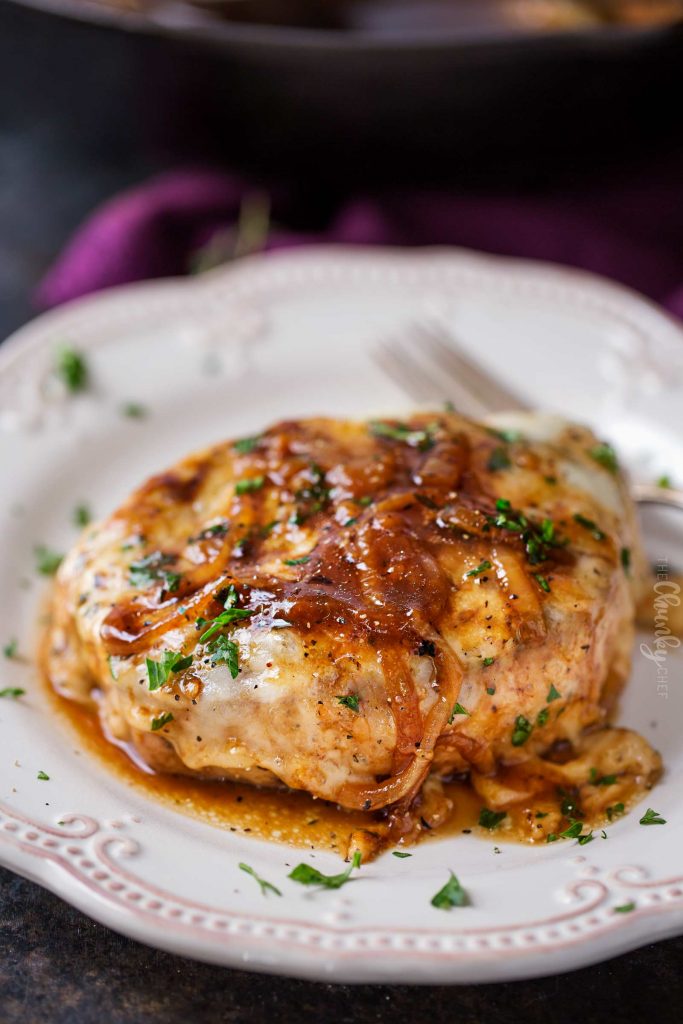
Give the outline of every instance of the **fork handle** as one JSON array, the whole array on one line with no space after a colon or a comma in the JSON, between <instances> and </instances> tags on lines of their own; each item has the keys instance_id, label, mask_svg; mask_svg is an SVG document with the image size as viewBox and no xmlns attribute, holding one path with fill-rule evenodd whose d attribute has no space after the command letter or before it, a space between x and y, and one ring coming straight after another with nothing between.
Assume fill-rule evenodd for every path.
<instances>
[{"instance_id":1,"label":"fork handle","mask_svg":"<svg viewBox=\"0 0 683 1024\"><path fill-rule=\"evenodd\" d=\"M635 502L640 505L659 505L678 509L683 511L683 490L663 488L653 484L636 484L632 486L631 494Z\"/></svg>"}]
</instances>

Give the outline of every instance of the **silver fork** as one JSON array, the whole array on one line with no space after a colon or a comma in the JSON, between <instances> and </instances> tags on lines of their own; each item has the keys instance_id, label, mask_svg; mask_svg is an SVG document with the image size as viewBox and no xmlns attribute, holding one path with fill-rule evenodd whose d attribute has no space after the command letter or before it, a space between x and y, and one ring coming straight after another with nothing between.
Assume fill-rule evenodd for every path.
<instances>
[{"instance_id":1,"label":"silver fork","mask_svg":"<svg viewBox=\"0 0 683 1024\"><path fill-rule=\"evenodd\" d=\"M463 352L455 340L441 325L427 321L413 325L411 332L403 337L386 340L377 346L373 354L378 365L412 398L421 403L451 400L458 411L473 418L485 417L495 413L515 411L528 412L531 408L518 396L485 371ZM663 487L656 484L632 484L632 496L639 505L651 504L675 508L683 511L683 490Z\"/></svg>"}]
</instances>

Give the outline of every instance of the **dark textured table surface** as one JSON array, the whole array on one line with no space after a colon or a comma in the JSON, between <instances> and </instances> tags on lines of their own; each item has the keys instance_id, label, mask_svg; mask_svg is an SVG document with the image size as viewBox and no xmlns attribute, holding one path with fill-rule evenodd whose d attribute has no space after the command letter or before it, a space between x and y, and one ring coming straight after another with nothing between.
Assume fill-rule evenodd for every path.
<instances>
[{"instance_id":1,"label":"dark textured table surface","mask_svg":"<svg viewBox=\"0 0 683 1024\"><path fill-rule=\"evenodd\" d=\"M683 938L654 945L573 974L532 981L474 987L345 987L266 977L204 965L150 949L113 933L33 884L0 869L0 1024L112 1024L262 1021L297 1024L329 1018L339 1024L385 1021L407 1024L420 1020L497 1024L593 1021L629 1024L649 1019L661 1024L683 1020ZM177 159L155 143L127 145L125 121L114 111L101 112L101 129L82 132L70 106L67 71L71 56L69 35L50 28L51 57L32 43L20 18L8 16L0 1L0 64L4 81L0 95L0 338L31 317L30 292L71 230L93 205L116 190ZM121 73L122 53L113 53L108 65L106 48L97 53L98 76ZM122 91L129 89L124 74Z\"/></svg>"}]
</instances>

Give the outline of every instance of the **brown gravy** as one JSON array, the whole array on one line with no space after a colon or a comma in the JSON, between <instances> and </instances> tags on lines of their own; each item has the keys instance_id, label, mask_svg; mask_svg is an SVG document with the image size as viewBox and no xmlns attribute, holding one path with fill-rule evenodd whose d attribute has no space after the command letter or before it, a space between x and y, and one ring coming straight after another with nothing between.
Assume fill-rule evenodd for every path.
<instances>
[{"instance_id":1,"label":"brown gravy","mask_svg":"<svg viewBox=\"0 0 683 1024\"><path fill-rule=\"evenodd\" d=\"M346 810L302 792L261 788L236 782L203 780L185 776L156 773L141 763L131 746L114 741L105 734L95 711L62 697L44 679L44 688L57 715L67 726L79 750L95 758L123 783L176 812L187 815L215 827L303 849L327 850L345 857L350 833L370 826L366 812ZM504 829L484 829L478 823L483 800L465 780L444 783L444 792L453 805L448 818L435 829L420 832L419 841L473 833L495 845L505 842L545 843L545 832L533 819L536 811L551 810L557 806L557 797L553 791L537 796L531 808L525 803L508 809Z\"/></svg>"}]
</instances>

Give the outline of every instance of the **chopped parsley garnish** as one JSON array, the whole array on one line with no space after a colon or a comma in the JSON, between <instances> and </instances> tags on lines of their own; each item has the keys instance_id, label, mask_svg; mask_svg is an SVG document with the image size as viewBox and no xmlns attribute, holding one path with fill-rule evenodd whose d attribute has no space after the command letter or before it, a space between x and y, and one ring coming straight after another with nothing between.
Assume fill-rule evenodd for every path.
<instances>
[{"instance_id":1,"label":"chopped parsley garnish","mask_svg":"<svg viewBox=\"0 0 683 1024\"><path fill-rule=\"evenodd\" d=\"M254 477L238 480L235 485L235 494L240 495L257 491L263 488L265 482L265 478L262 474Z\"/></svg>"},{"instance_id":2,"label":"chopped parsley garnish","mask_svg":"<svg viewBox=\"0 0 683 1024\"><path fill-rule=\"evenodd\" d=\"M504 469L510 468L511 462L507 451L502 447L497 447L492 451L487 464L487 469L492 472L495 472Z\"/></svg>"},{"instance_id":3,"label":"chopped parsley garnish","mask_svg":"<svg viewBox=\"0 0 683 1024\"><path fill-rule=\"evenodd\" d=\"M63 347L58 351L56 368L58 374L70 392L75 393L85 390L88 383L88 371L86 363L81 353L69 347Z\"/></svg>"},{"instance_id":4,"label":"chopped parsley garnish","mask_svg":"<svg viewBox=\"0 0 683 1024\"><path fill-rule=\"evenodd\" d=\"M73 521L76 526L81 527L87 526L91 521L92 516L89 507L84 504L79 504L74 508L73 515Z\"/></svg>"},{"instance_id":5,"label":"chopped parsley garnish","mask_svg":"<svg viewBox=\"0 0 683 1024\"><path fill-rule=\"evenodd\" d=\"M318 885L331 889L338 889L350 880L351 870L360 868L361 862L361 851L356 851L346 871L336 875L325 875L309 864L302 863L295 867L289 875L289 878L304 885Z\"/></svg>"},{"instance_id":6,"label":"chopped parsley garnish","mask_svg":"<svg viewBox=\"0 0 683 1024\"><path fill-rule=\"evenodd\" d=\"M495 812L485 807L483 807L480 812L478 823L482 827L492 830L498 826L504 819L507 815L506 811Z\"/></svg>"},{"instance_id":7,"label":"chopped parsley garnish","mask_svg":"<svg viewBox=\"0 0 683 1024\"><path fill-rule=\"evenodd\" d=\"M476 577L489 570L492 568L491 562L487 560L483 560L477 567L467 572L466 575L468 577Z\"/></svg>"},{"instance_id":8,"label":"chopped parsley garnish","mask_svg":"<svg viewBox=\"0 0 683 1024\"><path fill-rule=\"evenodd\" d=\"M188 543L192 543L212 538L210 537L223 536L228 533L228 523L225 521L220 521L204 528L195 536L188 538Z\"/></svg>"},{"instance_id":9,"label":"chopped parsley garnish","mask_svg":"<svg viewBox=\"0 0 683 1024\"><path fill-rule=\"evenodd\" d=\"M42 574L51 576L55 574L60 566L64 556L60 553L55 552L42 545L35 547L36 565L37 571Z\"/></svg>"},{"instance_id":10,"label":"chopped parsley garnish","mask_svg":"<svg viewBox=\"0 0 683 1024\"><path fill-rule=\"evenodd\" d=\"M549 812L537 811L535 814L535 818L539 819L543 818L547 816Z\"/></svg>"},{"instance_id":11,"label":"chopped parsley garnish","mask_svg":"<svg viewBox=\"0 0 683 1024\"><path fill-rule=\"evenodd\" d=\"M615 906L613 909L615 913L628 913L632 911L636 908L636 903L633 901L631 901L623 905Z\"/></svg>"},{"instance_id":12,"label":"chopped parsley garnish","mask_svg":"<svg viewBox=\"0 0 683 1024\"><path fill-rule=\"evenodd\" d=\"M174 561L174 557L159 551L155 551L129 565L129 582L131 586L138 588L145 588L160 582L165 590L172 592L177 591L181 578L180 574L168 571L166 567Z\"/></svg>"},{"instance_id":13,"label":"chopped parsley garnish","mask_svg":"<svg viewBox=\"0 0 683 1024\"><path fill-rule=\"evenodd\" d=\"M491 696L495 695L497 689L493 686L490 687L487 687L486 692L486 693Z\"/></svg>"},{"instance_id":14,"label":"chopped parsley garnish","mask_svg":"<svg viewBox=\"0 0 683 1024\"><path fill-rule=\"evenodd\" d=\"M305 564L310 561L310 556L306 555L297 558L284 560L284 564L288 566L295 566Z\"/></svg>"},{"instance_id":15,"label":"chopped parsley garnish","mask_svg":"<svg viewBox=\"0 0 683 1024\"><path fill-rule=\"evenodd\" d=\"M367 507L372 504L373 500L372 496L366 495L361 497L356 500L358 504L363 507Z\"/></svg>"},{"instance_id":16,"label":"chopped parsley garnish","mask_svg":"<svg viewBox=\"0 0 683 1024\"><path fill-rule=\"evenodd\" d=\"M282 896L281 891L272 884L259 876L252 867L242 862L238 864L239 869L253 877L258 884L263 895L266 897L269 891L278 896Z\"/></svg>"},{"instance_id":17,"label":"chopped parsley garnish","mask_svg":"<svg viewBox=\"0 0 683 1024\"><path fill-rule=\"evenodd\" d=\"M610 822L616 817L623 815L625 811L625 806L623 802L619 802L614 805L608 806L606 812L608 818Z\"/></svg>"},{"instance_id":18,"label":"chopped parsley garnish","mask_svg":"<svg viewBox=\"0 0 683 1024\"><path fill-rule=\"evenodd\" d=\"M493 526L519 535L524 544L529 563L535 565L548 559L551 548L562 546L564 542L557 538L554 523L548 518L543 519L540 524L529 521L521 511L513 509L508 499L500 498L496 501L497 515L486 515L488 527Z\"/></svg>"},{"instance_id":19,"label":"chopped parsley garnish","mask_svg":"<svg viewBox=\"0 0 683 1024\"><path fill-rule=\"evenodd\" d=\"M290 520L294 525L301 525L307 517L321 510L329 502L330 490L326 483L325 471L315 463L311 463L308 468L310 479L309 483L295 492L295 497L298 501L303 503L303 507L297 508ZM353 519L343 525L350 525Z\"/></svg>"},{"instance_id":20,"label":"chopped parsley garnish","mask_svg":"<svg viewBox=\"0 0 683 1024\"><path fill-rule=\"evenodd\" d=\"M594 521L578 513L573 516L575 522L576 522L590 532L594 539L601 541L605 540L606 535L597 525Z\"/></svg>"},{"instance_id":21,"label":"chopped parsley garnish","mask_svg":"<svg viewBox=\"0 0 683 1024\"><path fill-rule=\"evenodd\" d=\"M358 518L356 517L351 517L343 523L344 528L345 527L349 527L356 524L358 522Z\"/></svg>"},{"instance_id":22,"label":"chopped parsley garnish","mask_svg":"<svg viewBox=\"0 0 683 1024\"><path fill-rule=\"evenodd\" d=\"M550 833L546 835L546 841L547 843L556 842L559 838L557 834L553 833Z\"/></svg>"},{"instance_id":23,"label":"chopped parsley garnish","mask_svg":"<svg viewBox=\"0 0 683 1024\"><path fill-rule=\"evenodd\" d=\"M456 703L453 708L448 719L448 724L452 724L454 718L458 715L470 716L470 712L467 711L460 703Z\"/></svg>"},{"instance_id":24,"label":"chopped parsley garnish","mask_svg":"<svg viewBox=\"0 0 683 1024\"><path fill-rule=\"evenodd\" d=\"M495 658L490 656L489 657L485 657L482 661L483 666L486 667L490 667L495 662Z\"/></svg>"},{"instance_id":25,"label":"chopped parsley garnish","mask_svg":"<svg viewBox=\"0 0 683 1024\"><path fill-rule=\"evenodd\" d=\"M239 672L239 645L223 635L215 636L222 628L235 622L248 618L255 613L249 609L237 608L238 593L233 584L228 588L224 603L224 611L211 621L198 617L196 624L199 628L209 625L207 629L203 632L199 639L200 643L208 643L208 649L212 663L216 664L221 661L226 663L230 671L232 678L236 678Z\"/></svg>"},{"instance_id":26,"label":"chopped parsley garnish","mask_svg":"<svg viewBox=\"0 0 683 1024\"><path fill-rule=\"evenodd\" d=\"M224 611L211 621L208 629L203 632L199 638L201 643L205 643L221 629L225 626L229 625L236 621L248 618L254 614L252 610L235 607L238 595L235 587L231 585L224 603ZM196 621L200 627L207 624L207 620L201 618Z\"/></svg>"},{"instance_id":27,"label":"chopped parsley garnish","mask_svg":"<svg viewBox=\"0 0 683 1024\"><path fill-rule=\"evenodd\" d=\"M9 641L3 646L3 651L4 657L8 659L12 659L16 657L18 650L18 641L14 638Z\"/></svg>"},{"instance_id":28,"label":"chopped parsley garnish","mask_svg":"<svg viewBox=\"0 0 683 1024\"><path fill-rule=\"evenodd\" d=\"M413 857L411 853L400 851L392 851L392 855L397 858L402 859Z\"/></svg>"},{"instance_id":29,"label":"chopped parsley garnish","mask_svg":"<svg viewBox=\"0 0 683 1024\"><path fill-rule=\"evenodd\" d=\"M141 403L134 401L130 401L123 403L120 407L120 411L123 416L134 419L143 419L147 414L147 408Z\"/></svg>"},{"instance_id":30,"label":"chopped parsley garnish","mask_svg":"<svg viewBox=\"0 0 683 1024\"><path fill-rule=\"evenodd\" d=\"M223 635L219 635L209 643L210 660L214 665L222 661L226 663L233 679L236 678L239 672L239 648L237 643L229 639Z\"/></svg>"},{"instance_id":31,"label":"chopped parsley garnish","mask_svg":"<svg viewBox=\"0 0 683 1024\"><path fill-rule=\"evenodd\" d=\"M524 436L520 431L511 429L503 429L487 428L489 434L507 443L514 443L523 440Z\"/></svg>"},{"instance_id":32,"label":"chopped parsley garnish","mask_svg":"<svg viewBox=\"0 0 683 1024\"><path fill-rule=\"evenodd\" d=\"M518 747L524 745L529 738L533 730L533 726L525 716L519 715L516 719L511 738L511 742L513 746Z\"/></svg>"},{"instance_id":33,"label":"chopped parsley garnish","mask_svg":"<svg viewBox=\"0 0 683 1024\"><path fill-rule=\"evenodd\" d=\"M551 589L547 579L542 575L537 573L533 573L534 578L544 592L549 593Z\"/></svg>"},{"instance_id":34,"label":"chopped parsley garnish","mask_svg":"<svg viewBox=\"0 0 683 1024\"><path fill-rule=\"evenodd\" d=\"M431 905L438 909L449 910L453 907L462 907L468 905L470 901L467 892L461 885L455 874L451 871L449 880L434 896L431 901Z\"/></svg>"},{"instance_id":35,"label":"chopped parsley garnish","mask_svg":"<svg viewBox=\"0 0 683 1024\"><path fill-rule=\"evenodd\" d=\"M617 781L617 774L611 774L600 776L596 768L590 768L589 780L592 785L597 786L607 786L615 784Z\"/></svg>"},{"instance_id":36,"label":"chopped parsley garnish","mask_svg":"<svg viewBox=\"0 0 683 1024\"><path fill-rule=\"evenodd\" d=\"M583 822L574 819L570 819L570 826L559 834L564 838L573 839L578 839L581 835L583 828Z\"/></svg>"},{"instance_id":37,"label":"chopped parsley garnish","mask_svg":"<svg viewBox=\"0 0 683 1024\"><path fill-rule=\"evenodd\" d=\"M174 717L171 712L166 712L157 718L152 718L151 731L158 731L166 725L173 721Z\"/></svg>"},{"instance_id":38,"label":"chopped parsley garnish","mask_svg":"<svg viewBox=\"0 0 683 1024\"><path fill-rule=\"evenodd\" d=\"M414 496L423 506L433 511L438 510L440 506L427 495L423 494L419 492L415 492Z\"/></svg>"},{"instance_id":39,"label":"chopped parsley garnish","mask_svg":"<svg viewBox=\"0 0 683 1024\"><path fill-rule=\"evenodd\" d=\"M538 714L536 720L536 724L541 727L546 725L549 717L549 708L543 708Z\"/></svg>"},{"instance_id":40,"label":"chopped parsley garnish","mask_svg":"<svg viewBox=\"0 0 683 1024\"><path fill-rule=\"evenodd\" d=\"M594 840L594 835L592 830L587 833L577 836L577 840L579 845L585 845L590 842Z\"/></svg>"},{"instance_id":41,"label":"chopped parsley garnish","mask_svg":"<svg viewBox=\"0 0 683 1024\"><path fill-rule=\"evenodd\" d=\"M0 698L6 698L15 699L20 697L24 695L26 691L24 689L12 687L8 687L0 690Z\"/></svg>"},{"instance_id":42,"label":"chopped parsley garnish","mask_svg":"<svg viewBox=\"0 0 683 1024\"><path fill-rule=\"evenodd\" d=\"M631 551L628 547L621 548L620 556L621 564L627 576L630 572L631 564Z\"/></svg>"},{"instance_id":43,"label":"chopped parsley garnish","mask_svg":"<svg viewBox=\"0 0 683 1024\"><path fill-rule=\"evenodd\" d=\"M546 699L547 703L551 703L556 700L561 698L561 694L556 688L553 683L551 684Z\"/></svg>"},{"instance_id":44,"label":"chopped parsley garnish","mask_svg":"<svg viewBox=\"0 0 683 1024\"><path fill-rule=\"evenodd\" d=\"M668 474L664 474L657 479L657 487L664 489L672 489L672 482L671 478Z\"/></svg>"},{"instance_id":45,"label":"chopped parsley garnish","mask_svg":"<svg viewBox=\"0 0 683 1024\"><path fill-rule=\"evenodd\" d=\"M43 781L49 781L50 777L47 773L42 770L40 770L37 774L37 779Z\"/></svg>"},{"instance_id":46,"label":"chopped parsley garnish","mask_svg":"<svg viewBox=\"0 0 683 1024\"><path fill-rule=\"evenodd\" d=\"M659 813L651 808L648 808L645 813L641 818L639 822L642 825L663 825L667 823L665 818L664 820Z\"/></svg>"},{"instance_id":47,"label":"chopped parsley garnish","mask_svg":"<svg viewBox=\"0 0 683 1024\"><path fill-rule=\"evenodd\" d=\"M390 424L378 421L372 421L368 427L373 436L389 440L397 441L422 450L426 450L433 446L434 442L433 435L434 428L414 429L405 424L399 423Z\"/></svg>"},{"instance_id":48,"label":"chopped parsley garnish","mask_svg":"<svg viewBox=\"0 0 683 1024\"><path fill-rule=\"evenodd\" d=\"M359 703L360 697L356 694L349 694L347 695L338 695L337 698L338 703L357 713L359 710Z\"/></svg>"},{"instance_id":49,"label":"chopped parsley garnish","mask_svg":"<svg viewBox=\"0 0 683 1024\"><path fill-rule=\"evenodd\" d=\"M588 454L597 462L612 473L616 473L619 468L616 454L612 446L606 443L601 443L588 450Z\"/></svg>"},{"instance_id":50,"label":"chopped parsley garnish","mask_svg":"<svg viewBox=\"0 0 683 1024\"><path fill-rule=\"evenodd\" d=\"M184 656L180 653L166 650L162 654L161 661L155 661L146 657L146 665L150 691L158 690L167 680L171 672L177 673L190 667L193 661L193 655Z\"/></svg>"},{"instance_id":51,"label":"chopped parsley garnish","mask_svg":"<svg viewBox=\"0 0 683 1024\"><path fill-rule=\"evenodd\" d=\"M261 435L256 435L258 436L245 437L234 442L233 449L239 454L248 454L254 451L261 440Z\"/></svg>"}]
</instances>

